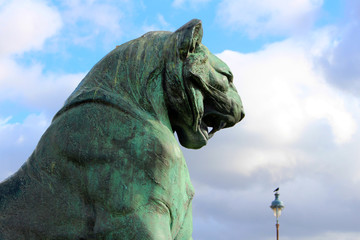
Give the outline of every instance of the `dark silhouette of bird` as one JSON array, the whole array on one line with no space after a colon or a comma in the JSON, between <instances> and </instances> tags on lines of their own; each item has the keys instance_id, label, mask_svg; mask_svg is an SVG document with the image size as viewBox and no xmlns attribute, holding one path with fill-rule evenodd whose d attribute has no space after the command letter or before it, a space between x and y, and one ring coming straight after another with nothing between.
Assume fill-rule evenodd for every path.
<instances>
[{"instance_id":1,"label":"dark silhouette of bird","mask_svg":"<svg viewBox=\"0 0 360 240\"><path fill-rule=\"evenodd\" d=\"M277 188L272 192L278 192L279 191L279 187Z\"/></svg>"}]
</instances>

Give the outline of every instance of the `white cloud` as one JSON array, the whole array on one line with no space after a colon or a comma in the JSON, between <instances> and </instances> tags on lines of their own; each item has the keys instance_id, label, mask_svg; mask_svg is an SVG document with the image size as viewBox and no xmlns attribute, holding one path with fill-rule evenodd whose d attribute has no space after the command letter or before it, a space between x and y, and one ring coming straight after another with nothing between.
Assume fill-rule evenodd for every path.
<instances>
[{"instance_id":1,"label":"white cloud","mask_svg":"<svg viewBox=\"0 0 360 240\"><path fill-rule=\"evenodd\" d=\"M152 31L162 31L160 30L167 31L175 31L174 27L168 22L162 14L157 14L157 23L148 24L148 20L147 22L146 20L141 28L142 31L137 35L141 35L147 32Z\"/></svg>"},{"instance_id":2,"label":"white cloud","mask_svg":"<svg viewBox=\"0 0 360 240\"><path fill-rule=\"evenodd\" d=\"M58 32L62 25L62 21L60 15L56 9L46 4L46 2L41 0L13 0L15 1L10 1L0 6L0 55L19 54L31 50L38 50L42 48L46 39L53 36Z\"/></svg>"},{"instance_id":3,"label":"white cloud","mask_svg":"<svg viewBox=\"0 0 360 240\"><path fill-rule=\"evenodd\" d=\"M340 23L331 27L333 28L328 46L324 49L322 54L317 58L317 65L323 70L327 77L327 81L340 88L354 94L354 95L359 96L360 86L360 67L359 69L360 57L359 53L360 51L360 37L359 33L360 29L359 15L360 11L360 2L358 1L348 0L350 1L346 1L347 7L344 16L346 16L346 21Z\"/></svg>"},{"instance_id":4,"label":"white cloud","mask_svg":"<svg viewBox=\"0 0 360 240\"><path fill-rule=\"evenodd\" d=\"M333 138L336 143L343 143L350 141L357 128L356 122L347 106L347 101L352 101L346 95L327 84L323 76L314 70L312 60L308 55L306 46L302 46L295 41L289 40L269 45L265 50L251 54L243 54L227 51L218 56L228 63L238 81L236 83L242 96L248 118L244 122L247 130L266 138L273 143L288 144L295 142L301 135L306 127L313 122L324 119L331 128L333 134Z\"/></svg>"},{"instance_id":5,"label":"white cloud","mask_svg":"<svg viewBox=\"0 0 360 240\"><path fill-rule=\"evenodd\" d=\"M1 112L0 127L0 141L1 163L2 168L0 175L1 180L17 170L30 154L33 150L38 140L45 129L49 124L53 114L60 108L64 101L84 75L83 73L75 74L54 74L49 72L45 73L43 65L35 62L24 66L14 59L14 55L20 55L26 52L33 50L39 51L43 49L45 42L56 35L62 26L62 20L59 12L55 8L48 5L46 1L38 0L13 0L15 1L0 2L0 102L4 102L8 101L17 103L29 109L44 112L39 115L31 114L25 118L23 122L11 123L11 116L5 116Z\"/></svg>"},{"instance_id":6,"label":"white cloud","mask_svg":"<svg viewBox=\"0 0 360 240\"><path fill-rule=\"evenodd\" d=\"M0 118L0 126L7 124L10 120L11 120L12 116L9 116L5 118L4 119Z\"/></svg>"},{"instance_id":7,"label":"white cloud","mask_svg":"<svg viewBox=\"0 0 360 240\"><path fill-rule=\"evenodd\" d=\"M30 66L22 66L11 59L7 58L0 58L0 66L2 66L0 70L0 101L8 100L15 101L22 104L22 105L38 109L46 110L51 113L53 113L61 107L66 98L75 88L85 74L84 73L72 74L58 74L44 73L42 64L36 64L36 63Z\"/></svg>"},{"instance_id":8,"label":"white cloud","mask_svg":"<svg viewBox=\"0 0 360 240\"><path fill-rule=\"evenodd\" d=\"M241 0L223 0L218 7L218 21L227 26L236 29L245 30L252 38L261 34L281 34L298 33L311 26L317 12L320 8L324 0L294 0L290 1L286 0L265 0L261 1Z\"/></svg>"},{"instance_id":9,"label":"white cloud","mask_svg":"<svg viewBox=\"0 0 360 240\"><path fill-rule=\"evenodd\" d=\"M282 239L287 240L360 240L359 232L343 232L329 231L329 232L318 234L320 235L305 237L282 237ZM270 238L267 240L271 240L274 238Z\"/></svg>"},{"instance_id":10,"label":"white cloud","mask_svg":"<svg viewBox=\"0 0 360 240\"><path fill-rule=\"evenodd\" d=\"M174 7L178 7L184 4L185 0L174 0L172 4Z\"/></svg>"},{"instance_id":11,"label":"white cloud","mask_svg":"<svg viewBox=\"0 0 360 240\"><path fill-rule=\"evenodd\" d=\"M233 188L245 188L252 184L256 184L264 181L268 184L274 184L291 180L300 174L311 174L317 171L333 176L340 171L349 173L349 178L355 179L356 171L351 171L345 166L354 166L355 161L353 157L348 156L347 164L343 165L339 160L346 148L353 155L358 153L351 147L358 139L360 112L359 101L354 97L348 95L326 83L323 75L316 71L308 51L312 47L305 44L300 44L293 40L289 40L272 44L263 50L255 53L246 54L230 51L226 51L218 55L223 60L227 63L234 74L234 81L243 100L246 116L242 122L232 129L220 131L208 144L205 148L195 152L184 150L189 159L196 159L189 161L190 171L194 172L195 180L203 184L211 184L218 187ZM308 173L305 169L312 169Z\"/></svg>"},{"instance_id":12,"label":"white cloud","mask_svg":"<svg viewBox=\"0 0 360 240\"><path fill-rule=\"evenodd\" d=\"M102 34L104 41L112 41L116 38L119 38L123 33L123 27L121 22L125 15L125 11L129 15L131 11L131 4L126 0L115 3L111 1L81 0L67 0L62 3L65 9L63 13L64 20L71 31L70 36L75 44L84 45L90 45L90 40L94 40L98 36Z\"/></svg>"},{"instance_id":13,"label":"white cloud","mask_svg":"<svg viewBox=\"0 0 360 240\"><path fill-rule=\"evenodd\" d=\"M8 123L9 118L4 121L0 119L0 147L1 157L0 161L1 165L0 174L0 182L11 174L17 171L20 167L27 159L35 148L35 147L41 136L50 123L51 117L47 116L44 114L35 115L37 114L31 114L21 123Z\"/></svg>"},{"instance_id":14,"label":"white cloud","mask_svg":"<svg viewBox=\"0 0 360 240\"><path fill-rule=\"evenodd\" d=\"M186 7L190 6L191 8L195 8L202 4L204 4L209 2L212 0L174 0L172 4L173 7L178 8Z\"/></svg>"},{"instance_id":15,"label":"white cloud","mask_svg":"<svg viewBox=\"0 0 360 240\"><path fill-rule=\"evenodd\" d=\"M204 231L206 225L211 224L211 232L200 235L207 239L219 239L223 235L227 239L236 238L234 229L244 233L243 239L271 239L263 232L273 232L273 219L269 211L269 220L264 216L272 199L264 200L267 196L272 197L268 190L279 186L282 191L281 197L286 206L281 223L283 227L282 238L287 239L319 240L326 239L343 239L358 240L358 203L360 195L351 189L359 189L359 178L360 164L358 163L360 134L359 128L360 116L360 102L357 97L349 95L328 83L326 77L316 65L316 59L323 56L328 48L334 47L332 27L315 32L308 41L293 38L266 46L263 50L248 54L244 54L232 51L226 51L217 55L227 63L234 74L234 81L243 100L246 116L242 122L230 129L225 129L216 134L203 149L196 151L184 150L197 194L194 200L194 225ZM330 211L318 206L326 206ZM195 237L199 231L195 228ZM306 205L308 212L303 211Z\"/></svg>"},{"instance_id":16,"label":"white cloud","mask_svg":"<svg viewBox=\"0 0 360 240\"><path fill-rule=\"evenodd\" d=\"M204 239L234 239L241 233L243 239L271 239L268 232L273 232L275 219L269 206L274 197L271 190L280 186L280 198L286 206L280 219L282 238L287 239L312 240L319 239L348 239L355 240L354 236L359 236L358 222L359 218L357 214L359 208L355 197L344 196L343 192L349 192L333 184L331 180L322 178L322 173L307 176L303 173L293 172L293 179L269 184L264 178L255 185L250 183L257 180L255 176L245 183L245 188L229 189L224 186L210 185L204 185L194 181L196 192L194 203L194 236L200 235ZM241 179L232 178L235 184L242 185ZM212 225L211 230L204 232L207 224ZM217 175L212 175L217 181L221 181ZM344 181L334 176L334 181ZM306 168L311 173L311 165ZM355 185L352 185L353 189L357 189ZM330 238L321 238L326 235ZM207 171L203 167L202 171Z\"/></svg>"},{"instance_id":17,"label":"white cloud","mask_svg":"<svg viewBox=\"0 0 360 240\"><path fill-rule=\"evenodd\" d=\"M167 22L162 14L158 14L157 17L158 20L162 27L168 27L170 24Z\"/></svg>"},{"instance_id":18,"label":"white cloud","mask_svg":"<svg viewBox=\"0 0 360 240\"><path fill-rule=\"evenodd\" d=\"M8 100L20 103L24 106L34 109L45 109L52 113L61 106L66 97L71 93L84 74L60 74L44 73L44 65L34 62L28 65L20 65L11 54L20 54L32 50L41 50L46 40L56 35L59 31L62 25L60 14L56 9L48 5L45 1L37 0L26 0L22 1L14 0L1 5L0 12L0 51L0 101ZM21 141L21 137L17 140Z\"/></svg>"}]
</instances>

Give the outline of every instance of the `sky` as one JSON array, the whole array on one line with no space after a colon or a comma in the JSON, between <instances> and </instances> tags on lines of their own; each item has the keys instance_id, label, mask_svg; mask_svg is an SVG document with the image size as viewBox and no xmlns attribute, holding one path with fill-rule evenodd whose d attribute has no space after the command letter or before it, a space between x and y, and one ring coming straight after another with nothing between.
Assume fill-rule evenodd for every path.
<instances>
[{"instance_id":1,"label":"sky","mask_svg":"<svg viewBox=\"0 0 360 240\"><path fill-rule=\"evenodd\" d=\"M160 30L174 31L193 18L202 19L204 34L202 43L229 65L234 75L234 82L243 101L246 117L237 126L217 132L206 146L198 150L182 149L185 156L196 193L193 202L193 236L195 240L221 240L244 239L269 240L275 238L275 218L269 206L274 199L273 189L280 186L280 198L286 205L280 220L280 239L285 240L360 240L360 12L360 0L183 0L166 1L116 0L52 0L0 0L0 182L14 173L28 158L56 112L60 109L66 99L93 65L116 46L138 37L149 31Z\"/></svg>"}]
</instances>

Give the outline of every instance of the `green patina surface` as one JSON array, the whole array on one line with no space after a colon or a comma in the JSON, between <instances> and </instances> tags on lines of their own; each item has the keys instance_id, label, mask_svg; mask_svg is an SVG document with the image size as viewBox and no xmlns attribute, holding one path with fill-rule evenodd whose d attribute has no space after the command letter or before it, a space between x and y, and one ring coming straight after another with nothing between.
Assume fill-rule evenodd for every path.
<instances>
[{"instance_id":1,"label":"green patina surface","mask_svg":"<svg viewBox=\"0 0 360 240\"><path fill-rule=\"evenodd\" d=\"M220 129L233 126L243 118L242 103L232 82L232 75L228 67L201 44L202 32L201 20L193 20L174 32L152 32L117 47L96 64L66 101L64 106L55 116L51 124L42 137L33 153L19 171L0 185L0 240L43 239L121 239L192 240L192 214L191 203L194 193L185 160L174 135L176 131L181 144L188 148L199 148L205 145L210 137Z\"/></svg>"}]
</instances>

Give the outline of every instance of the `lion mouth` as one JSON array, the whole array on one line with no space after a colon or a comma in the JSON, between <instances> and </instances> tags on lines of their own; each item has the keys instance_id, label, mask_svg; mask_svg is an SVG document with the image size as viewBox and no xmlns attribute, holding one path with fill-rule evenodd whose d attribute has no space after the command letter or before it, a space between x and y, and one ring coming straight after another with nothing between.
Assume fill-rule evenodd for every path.
<instances>
[{"instance_id":1,"label":"lion mouth","mask_svg":"<svg viewBox=\"0 0 360 240\"><path fill-rule=\"evenodd\" d=\"M205 113L200 124L200 127L204 136L208 139L212 138L216 132L226 127L227 124L225 120L226 119L230 117L222 114L218 112L212 112L210 113Z\"/></svg>"}]
</instances>

